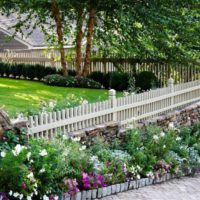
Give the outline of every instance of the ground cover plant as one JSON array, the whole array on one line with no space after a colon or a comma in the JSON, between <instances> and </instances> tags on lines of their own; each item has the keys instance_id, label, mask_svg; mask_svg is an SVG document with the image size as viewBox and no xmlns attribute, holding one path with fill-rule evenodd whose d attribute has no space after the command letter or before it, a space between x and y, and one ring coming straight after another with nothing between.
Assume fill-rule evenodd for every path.
<instances>
[{"instance_id":1,"label":"ground cover plant","mask_svg":"<svg viewBox=\"0 0 200 200\"><path fill-rule=\"evenodd\" d=\"M70 195L74 195L79 191L93 189L131 180L136 180L144 177L155 178L161 177L167 173L178 174L189 172L193 174L199 170L200 162L200 123L196 123L193 126L176 129L172 127L169 129L164 129L154 126L150 126L142 130L136 129L128 129L125 137L123 141L116 140L111 143L106 143L103 138L99 138L91 145L81 141L80 138L69 138L65 135L60 135L55 139L50 141L41 139L42 140L30 139L27 144L26 133L23 131L14 136L15 140L13 140L12 132L5 132L1 139L0 146L0 191L3 199L58 199L61 194ZM20 143L16 142L20 139Z\"/></svg>"},{"instance_id":2,"label":"ground cover plant","mask_svg":"<svg viewBox=\"0 0 200 200\"><path fill-rule=\"evenodd\" d=\"M43 101L47 102L50 101L58 101L57 107L62 108L62 106L74 106L85 100L89 102L94 102L107 99L108 97L108 90L98 89L74 88L52 87L39 82L13 79L4 78L0 78L0 107L4 107L4 109L12 116L17 114L15 113L26 112L35 113L36 111L38 112Z\"/></svg>"}]
</instances>

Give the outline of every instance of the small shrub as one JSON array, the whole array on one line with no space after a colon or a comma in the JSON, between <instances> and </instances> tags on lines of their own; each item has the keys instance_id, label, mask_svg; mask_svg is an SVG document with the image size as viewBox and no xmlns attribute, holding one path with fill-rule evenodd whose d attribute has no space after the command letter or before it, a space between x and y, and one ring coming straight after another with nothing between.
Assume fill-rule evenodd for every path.
<instances>
[{"instance_id":1,"label":"small shrub","mask_svg":"<svg viewBox=\"0 0 200 200\"><path fill-rule=\"evenodd\" d=\"M83 88L92 88L97 89L101 88L101 84L100 83L88 78L84 77L79 77L81 78L77 78L77 86Z\"/></svg>"},{"instance_id":2,"label":"small shrub","mask_svg":"<svg viewBox=\"0 0 200 200\"><path fill-rule=\"evenodd\" d=\"M93 80L83 77L77 78L72 76L68 76L66 77L61 75L55 74L52 75L49 75L44 77L44 83L48 84L49 85L55 86L72 87L89 88L93 88L97 89L101 88L101 84Z\"/></svg>"},{"instance_id":3,"label":"small shrub","mask_svg":"<svg viewBox=\"0 0 200 200\"><path fill-rule=\"evenodd\" d=\"M97 71L93 72L88 75L88 78L98 82L102 85L104 85L104 73Z\"/></svg>"},{"instance_id":4,"label":"small shrub","mask_svg":"<svg viewBox=\"0 0 200 200\"><path fill-rule=\"evenodd\" d=\"M140 72L136 77L136 87L139 87L141 91L145 91L159 86L157 76L156 78L155 74L149 71L142 71L144 72Z\"/></svg>"}]
</instances>

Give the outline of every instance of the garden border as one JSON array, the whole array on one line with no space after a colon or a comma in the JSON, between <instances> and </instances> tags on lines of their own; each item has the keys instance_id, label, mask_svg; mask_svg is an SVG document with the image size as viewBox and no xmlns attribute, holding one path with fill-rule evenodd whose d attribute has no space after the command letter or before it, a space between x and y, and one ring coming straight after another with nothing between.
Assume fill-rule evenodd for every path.
<instances>
[{"instance_id":1,"label":"garden border","mask_svg":"<svg viewBox=\"0 0 200 200\"><path fill-rule=\"evenodd\" d=\"M67 196L63 195L60 197L60 200L87 200L100 199L105 197L130 190L138 189L147 186L162 183L175 178L179 178L187 176L191 174L192 173L188 172L181 175L177 175L169 173L168 173L161 177L152 179L153 178L144 178L137 180L133 180L122 183L111 185L101 188L90 190L84 190L77 193L76 194L75 196L71 196L65 197Z\"/></svg>"}]
</instances>

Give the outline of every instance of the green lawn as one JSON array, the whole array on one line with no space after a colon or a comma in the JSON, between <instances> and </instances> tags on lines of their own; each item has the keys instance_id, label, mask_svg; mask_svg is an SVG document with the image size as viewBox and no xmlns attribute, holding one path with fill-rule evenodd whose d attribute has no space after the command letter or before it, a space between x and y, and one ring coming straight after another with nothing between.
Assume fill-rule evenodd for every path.
<instances>
[{"instance_id":1,"label":"green lawn","mask_svg":"<svg viewBox=\"0 0 200 200\"><path fill-rule=\"evenodd\" d=\"M4 106L4 108L12 117L16 113L23 112L31 108L35 109L39 107L40 102L43 100L47 101L50 100L60 100L73 94L78 98L82 97L84 99L88 100L89 102L93 102L106 99L108 98L108 90L98 89L72 88L56 87L48 86L43 84L43 83L32 81L20 80L4 78L0 78L0 107Z\"/></svg>"}]
</instances>

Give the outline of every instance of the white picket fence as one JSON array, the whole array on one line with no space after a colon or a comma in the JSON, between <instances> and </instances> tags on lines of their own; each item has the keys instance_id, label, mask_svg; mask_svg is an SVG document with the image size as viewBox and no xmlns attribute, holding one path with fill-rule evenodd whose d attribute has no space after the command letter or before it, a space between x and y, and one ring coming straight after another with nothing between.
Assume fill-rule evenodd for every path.
<instances>
[{"instance_id":1,"label":"white picket fence","mask_svg":"<svg viewBox=\"0 0 200 200\"><path fill-rule=\"evenodd\" d=\"M166 112L173 110L200 100L200 80L174 85L173 79L169 79L168 83L168 87L153 90L138 94L133 94L126 97L116 98L116 90L109 90L109 99L105 101L100 102L81 105L77 107L65 109L61 111L41 114L39 115L29 117L29 124L28 133L32 136L37 138L42 137L51 138L55 136L59 133L66 134L78 131L84 129L92 127L96 125L100 125L106 122L116 121L121 123L121 125L125 127L126 125L135 121L140 121L146 119L150 117L159 115Z\"/></svg>"}]
</instances>

